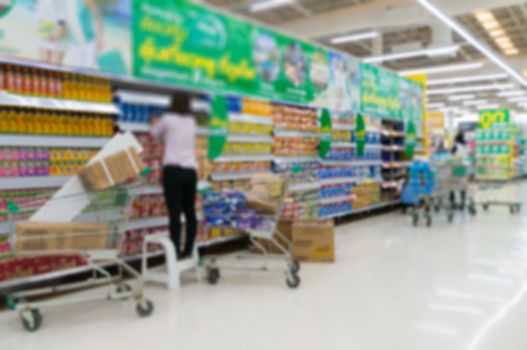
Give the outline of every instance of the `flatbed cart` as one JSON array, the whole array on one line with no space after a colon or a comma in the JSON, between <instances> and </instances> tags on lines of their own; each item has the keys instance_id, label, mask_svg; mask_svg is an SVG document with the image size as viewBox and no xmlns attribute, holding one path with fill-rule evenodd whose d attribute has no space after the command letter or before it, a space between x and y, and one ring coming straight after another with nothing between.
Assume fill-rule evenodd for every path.
<instances>
[{"instance_id":1,"label":"flatbed cart","mask_svg":"<svg viewBox=\"0 0 527 350\"><path fill-rule=\"evenodd\" d=\"M488 181L484 182L478 183L474 193L470 195L469 206L470 211L473 215L477 215L477 208L481 207L484 211L488 211L490 207L503 207L508 208L511 215L520 213L522 206L522 202L517 197L516 189L509 185L503 182L493 181Z\"/></svg>"},{"instance_id":2,"label":"flatbed cart","mask_svg":"<svg viewBox=\"0 0 527 350\"><path fill-rule=\"evenodd\" d=\"M459 193L464 191L466 200L470 202L468 197L469 175L468 167L461 158L453 156L449 156L440 158L436 157L432 160L435 178L435 184L433 194L433 202L434 212L437 213L444 211L447 217L449 223L453 222L456 210L459 207L451 197L452 194ZM468 210L472 212L470 204Z\"/></svg>"},{"instance_id":3,"label":"flatbed cart","mask_svg":"<svg viewBox=\"0 0 527 350\"><path fill-rule=\"evenodd\" d=\"M15 256L78 255L84 258L91 276L85 280L43 288L25 290L7 295L9 309L19 312L23 327L32 333L42 327L43 319L41 308L98 300L120 300L133 299L136 303L136 312L141 317L146 317L152 314L154 307L152 302L144 297L143 286L139 273L125 262L120 256L126 231L126 225L130 218L131 208L138 184L120 186L97 192L86 192L54 199L53 210L58 210L79 199L89 197L91 205L71 223L57 223L57 225L73 225L77 223L90 224L102 224L103 230L93 229L77 229L72 232L65 228L53 233L38 233L38 229L29 234L18 237L15 218L21 214L35 212L42 203L26 202L22 204L9 203L8 215L11 228L10 233L10 240ZM103 267L111 264L118 267L118 275L113 275ZM135 279L133 285L126 283L123 279L125 273ZM62 295L53 297L56 292ZM86 293L72 293L81 291ZM34 223L36 227L40 223Z\"/></svg>"},{"instance_id":4,"label":"flatbed cart","mask_svg":"<svg viewBox=\"0 0 527 350\"><path fill-rule=\"evenodd\" d=\"M257 228L240 228L239 223L247 219L241 214L235 213L227 218L223 224L210 226L208 228L219 227L237 230L247 235L255 251L249 251L241 253L231 254L219 256L208 256L200 258L200 266L204 269L207 280L209 284L216 285L221 276L220 270L238 270L283 273L286 278L286 283L289 288L297 288L300 284L301 280L299 275L300 265L292 256L292 244L290 240L278 230L278 223L280 219L289 184L289 177L285 178L281 195L277 199L276 206L273 214L269 215L263 214L258 214L259 220L262 224ZM274 263L280 263L280 267L270 266ZM272 253L270 247L274 248Z\"/></svg>"}]
</instances>

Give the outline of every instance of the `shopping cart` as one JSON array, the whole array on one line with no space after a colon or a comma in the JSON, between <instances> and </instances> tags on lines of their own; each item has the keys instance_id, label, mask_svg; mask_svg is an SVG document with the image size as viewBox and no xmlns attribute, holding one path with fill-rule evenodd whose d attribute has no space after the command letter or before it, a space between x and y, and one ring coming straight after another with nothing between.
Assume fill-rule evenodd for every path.
<instances>
[{"instance_id":1,"label":"shopping cart","mask_svg":"<svg viewBox=\"0 0 527 350\"><path fill-rule=\"evenodd\" d=\"M409 166L409 176L401 195L401 199L402 203L411 207L410 214L414 226L417 226L422 218L429 228L432 224L432 194L434 186L434 177L429 162L416 161Z\"/></svg>"},{"instance_id":2,"label":"shopping cart","mask_svg":"<svg viewBox=\"0 0 527 350\"><path fill-rule=\"evenodd\" d=\"M443 211L446 213L448 221L452 222L455 214L456 208L463 207L465 203L455 204L455 193L464 193L465 200L468 194L467 192L469 181L469 173L467 164L461 158L453 156L447 156L445 157L433 157L432 161L435 177L435 184L433 194L433 205L435 214ZM469 205L469 211L472 211L472 206Z\"/></svg>"},{"instance_id":3,"label":"shopping cart","mask_svg":"<svg viewBox=\"0 0 527 350\"><path fill-rule=\"evenodd\" d=\"M484 211L488 211L490 207L494 206L499 207L507 207L512 215L521 212L522 204L518 197L517 189L513 185L502 182L492 182L488 181L477 184L477 185L470 197L469 206L470 211L473 215L477 215L477 207L481 206Z\"/></svg>"},{"instance_id":4,"label":"shopping cart","mask_svg":"<svg viewBox=\"0 0 527 350\"><path fill-rule=\"evenodd\" d=\"M54 197L51 210L60 210L77 201L89 198L89 206L71 223L59 223L15 222L20 216L34 213L42 203L29 201L17 204L9 203L8 215L11 228L10 239L15 256L78 255L84 258L86 265L84 270L89 277L79 282L71 282L50 287L29 289L7 295L9 309L20 312L23 327L29 331L35 331L41 328L43 317L39 309L58 305L97 300L121 300L133 298L136 302L136 311L139 316L147 318L153 311L153 303L143 296L143 285L139 273L120 257L125 236L126 226L131 214L131 205L139 192L140 183L117 186L104 191L94 192L86 192L60 197ZM132 285L124 282L125 273L136 279ZM118 273L113 275L106 269L116 265ZM62 295L45 299L57 293ZM55 229L49 228L54 225Z\"/></svg>"},{"instance_id":5,"label":"shopping cart","mask_svg":"<svg viewBox=\"0 0 527 350\"><path fill-rule=\"evenodd\" d=\"M207 281L211 284L216 284L220 278L220 269L278 272L285 274L287 287L296 288L301 284L299 275L300 265L292 256L292 243L284 234L279 231L278 226L289 185L289 176L281 176L279 187L270 192L280 192L271 205L263 200L257 210L245 208L245 195L233 193L229 194L241 200L236 204L231 201L225 205L218 206L214 209L208 208L209 204L216 205L221 201L221 196L229 196L227 192L219 193L210 193L205 195L204 202L207 229L224 228L242 232L247 235L253 249L246 252L219 256L207 256L202 258L200 264L205 270ZM252 186L269 186L270 182L264 181L252 182ZM280 266L273 266L278 262ZM276 182L276 178L270 181ZM259 202L256 197L255 203Z\"/></svg>"}]
</instances>

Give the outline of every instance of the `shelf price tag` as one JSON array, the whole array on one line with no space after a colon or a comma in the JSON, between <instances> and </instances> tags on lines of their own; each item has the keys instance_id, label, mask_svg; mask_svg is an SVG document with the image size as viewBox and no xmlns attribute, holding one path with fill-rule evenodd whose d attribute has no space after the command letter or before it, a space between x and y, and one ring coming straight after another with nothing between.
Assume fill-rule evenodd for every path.
<instances>
[{"instance_id":1,"label":"shelf price tag","mask_svg":"<svg viewBox=\"0 0 527 350\"><path fill-rule=\"evenodd\" d=\"M208 157L211 161L221 156L228 138L229 128L229 121L226 101L224 97L216 95L212 97L211 106L211 111L209 131Z\"/></svg>"},{"instance_id":2,"label":"shelf price tag","mask_svg":"<svg viewBox=\"0 0 527 350\"><path fill-rule=\"evenodd\" d=\"M359 157L363 156L364 154L366 143L366 127L364 118L362 114L357 114L356 119L356 155Z\"/></svg>"},{"instance_id":3,"label":"shelf price tag","mask_svg":"<svg viewBox=\"0 0 527 350\"><path fill-rule=\"evenodd\" d=\"M319 156L324 159L329 152L330 152L332 143L332 123L331 114L328 109L325 108L321 110L320 119L320 133Z\"/></svg>"}]
</instances>

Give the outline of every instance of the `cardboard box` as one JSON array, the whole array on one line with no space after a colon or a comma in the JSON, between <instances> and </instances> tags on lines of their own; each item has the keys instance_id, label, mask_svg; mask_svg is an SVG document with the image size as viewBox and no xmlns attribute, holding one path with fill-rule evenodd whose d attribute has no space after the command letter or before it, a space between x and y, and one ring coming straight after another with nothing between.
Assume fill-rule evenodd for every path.
<instances>
[{"instance_id":1,"label":"cardboard box","mask_svg":"<svg viewBox=\"0 0 527 350\"><path fill-rule=\"evenodd\" d=\"M257 173L252 176L250 184L250 192L260 197L271 199L277 199L281 197L283 193L284 189L285 181L283 177L269 173Z\"/></svg>"},{"instance_id":2,"label":"cardboard box","mask_svg":"<svg viewBox=\"0 0 527 350\"><path fill-rule=\"evenodd\" d=\"M134 147L129 148L112 154L83 168L79 174L79 176L85 187L90 190L98 191L106 189L116 185L121 184L139 175L145 169L145 165Z\"/></svg>"},{"instance_id":3,"label":"cardboard box","mask_svg":"<svg viewBox=\"0 0 527 350\"><path fill-rule=\"evenodd\" d=\"M259 214L274 215L278 209L279 202L265 197L259 196L251 192L246 195L247 205L248 208L256 210Z\"/></svg>"},{"instance_id":4,"label":"cardboard box","mask_svg":"<svg viewBox=\"0 0 527 350\"><path fill-rule=\"evenodd\" d=\"M106 225L102 223L81 223L77 222L69 223L28 222L18 222L16 233L16 253L25 252L67 251L107 249L111 236Z\"/></svg>"},{"instance_id":5,"label":"cardboard box","mask_svg":"<svg viewBox=\"0 0 527 350\"><path fill-rule=\"evenodd\" d=\"M305 220L301 221L295 221L292 228L293 254L294 258L300 261L319 262L334 262L335 258L334 228L334 224L332 220L321 221L311 220Z\"/></svg>"}]
</instances>

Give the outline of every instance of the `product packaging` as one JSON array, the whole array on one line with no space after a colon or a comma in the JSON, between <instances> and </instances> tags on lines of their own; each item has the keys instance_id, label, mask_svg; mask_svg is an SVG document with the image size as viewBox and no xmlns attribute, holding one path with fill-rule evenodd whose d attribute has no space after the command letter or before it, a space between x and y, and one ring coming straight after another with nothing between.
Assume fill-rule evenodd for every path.
<instances>
[{"instance_id":1,"label":"product packaging","mask_svg":"<svg viewBox=\"0 0 527 350\"><path fill-rule=\"evenodd\" d=\"M334 228L334 224L332 220L321 221L315 220L304 220L300 221L294 221L292 229L293 255L295 259L300 261L321 262L335 262L335 257Z\"/></svg>"}]
</instances>

